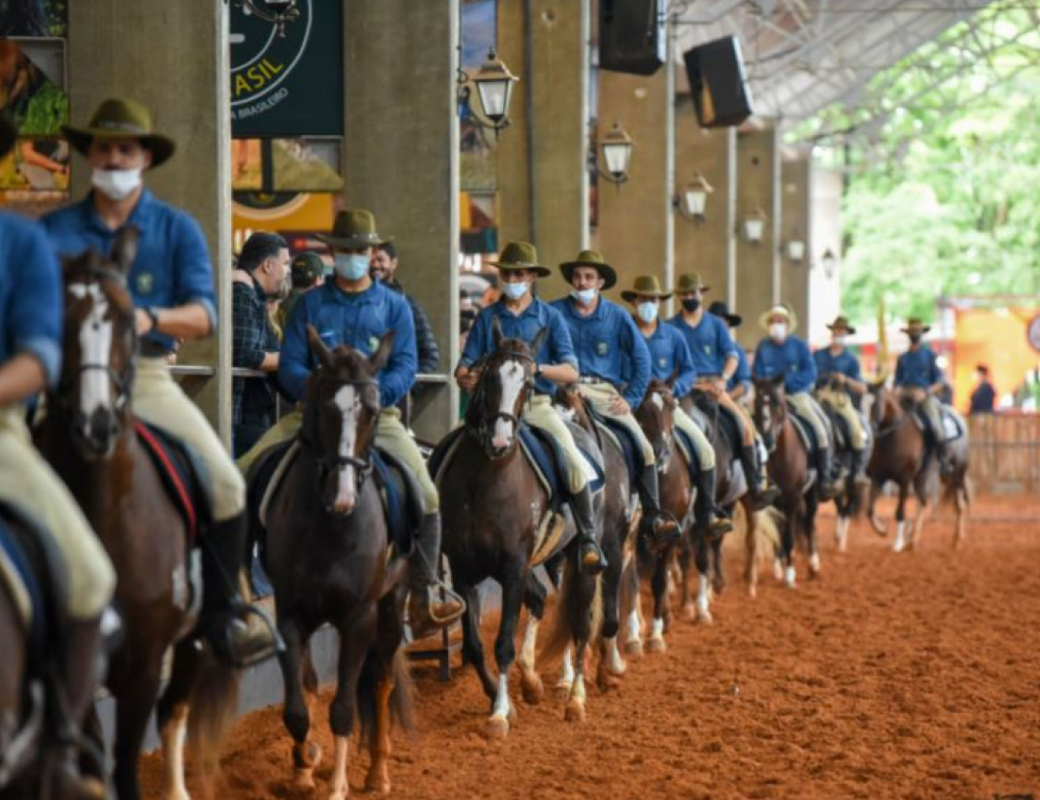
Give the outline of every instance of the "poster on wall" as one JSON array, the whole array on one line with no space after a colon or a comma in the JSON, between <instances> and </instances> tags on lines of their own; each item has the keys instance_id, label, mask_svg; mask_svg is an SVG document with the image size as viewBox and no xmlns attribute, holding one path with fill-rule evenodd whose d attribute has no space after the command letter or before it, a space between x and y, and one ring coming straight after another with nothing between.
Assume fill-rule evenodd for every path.
<instances>
[{"instance_id":1,"label":"poster on wall","mask_svg":"<svg viewBox=\"0 0 1040 800\"><path fill-rule=\"evenodd\" d=\"M66 37L68 0L0 0L0 36L41 37Z\"/></svg>"},{"instance_id":2,"label":"poster on wall","mask_svg":"<svg viewBox=\"0 0 1040 800\"><path fill-rule=\"evenodd\" d=\"M63 43L56 41L37 41L0 38L0 108L13 119L22 136L58 136L63 125L67 124L69 109L68 97L63 88L64 53Z\"/></svg>"}]
</instances>

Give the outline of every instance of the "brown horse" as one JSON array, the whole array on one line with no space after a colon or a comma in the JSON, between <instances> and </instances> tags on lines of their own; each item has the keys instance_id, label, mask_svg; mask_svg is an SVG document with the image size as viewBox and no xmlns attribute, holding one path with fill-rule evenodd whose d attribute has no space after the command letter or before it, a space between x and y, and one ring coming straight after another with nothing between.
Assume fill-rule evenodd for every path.
<instances>
[{"instance_id":1,"label":"brown horse","mask_svg":"<svg viewBox=\"0 0 1040 800\"><path fill-rule=\"evenodd\" d=\"M872 398L871 420L875 430L875 445L867 471L871 484L868 512L872 527L879 535L886 536L889 531L876 514L875 503L886 483L892 481L897 485L899 493L896 511L897 531L892 550L900 553L905 547L916 548L927 513L929 497L937 496L940 482L945 485L946 495L957 508L955 547L962 543L966 534L966 522L972 499L971 482L968 476L969 448L966 423L959 419L964 435L947 444L948 456L953 466L951 474L940 478L937 459L929 454L924 432L915 420L912 406L893 392L885 389L882 381L869 387ZM914 520L906 526L906 504L912 488L918 504Z\"/></svg>"},{"instance_id":2,"label":"brown horse","mask_svg":"<svg viewBox=\"0 0 1040 800\"><path fill-rule=\"evenodd\" d=\"M127 228L117 239L110 262L91 250L64 263L65 307L63 367L57 388L48 394L46 416L38 435L41 451L70 488L108 552L118 575L116 601L124 620L125 635L111 661L106 683L117 705L114 782L119 800L137 800L140 796L136 765L149 719L159 697L164 653L176 644L170 681L158 704L158 724L164 746L166 797L185 799L183 749L187 728L207 738L201 751L215 759L219 741L237 705L237 673L215 661L189 636L196 626L201 589L197 576L197 554L191 551L185 525L149 455L138 442L132 408L132 390L137 344L134 309L125 281L136 254L137 229Z\"/></svg>"},{"instance_id":3,"label":"brown horse","mask_svg":"<svg viewBox=\"0 0 1040 800\"><path fill-rule=\"evenodd\" d=\"M444 529L443 550L449 560L453 582L469 606L463 618L463 659L475 668L492 707L488 725L491 736L505 737L516 714L509 695L509 671L516 657L515 638L522 603L532 611L519 660L524 698L535 703L542 697L542 683L535 669L536 640L544 590L539 589L531 566L540 527L551 500L521 450L518 437L520 417L534 381L534 356L540 352L547 330L539 331L532 342L504 337L496 317L493 328L495 349L481 364L481 376L467 410L464 431L447 437L439 448L451 447L437 475L444 502L442 513ZM579 567L573 524L570 520L556 550L562 559L563 577L549 649L554 652L574 644L577 670L568 694L566 717L574 721L585 719L584 655L595 629L592 617L597 581L584 575ZM480 637L480 605L477 585L491 577L502 587L502 612L495 648L498 680L489 674Z\"/></svg>"},{"instance_id":4,"label":"brown horse","mask_svg":"<svg viewBox=\"0 0 1040 800\"><path fill-rule=\"evenodd\" d=\"M788 411L783 375L772 379L755 379L754 420L763 437L769 455L768 468L770 476L782 493L776 505L782 514L780 555L784 568L784 580L789 588L794 588L796 580L794 556L796 534L800 533L804 538L809 560L810 577L818 576L820 569L820 559L814 523L819 501L810 479L811 456L796 430Z\"/></svg>"},{"instance_id":5,"label":"brown horse","mask_svg":"<svg viewBox=\"0 0 1040 800\"><path fill-rule=\"evenodd\" d=\"M278 627L287 647L279 658L284 681L284 722L294 741L293 758L297 786L314 787L313 772L321 757L320 747L310 739L311 716L317 697L317 679L310 652L310 638L326 622L339 632L338 684L330 709L330 725L336 741L330 798L342 800L349 794L347 771L350 739L357 714L371 756L366 788L384 793L390 790L389 770L391 714L407 728L411 726L410 682L401 646L403 642L407 560L395 552L378 487L372 477L372 451L380 411L377 375L389 359L394 333L387 334L369 359L345 344L331 351L308 325L309 346L319 365L307 382L297 455L291 469L270 502L266 519L266 566L274 587Z\"/></svg>"}]
</instances>

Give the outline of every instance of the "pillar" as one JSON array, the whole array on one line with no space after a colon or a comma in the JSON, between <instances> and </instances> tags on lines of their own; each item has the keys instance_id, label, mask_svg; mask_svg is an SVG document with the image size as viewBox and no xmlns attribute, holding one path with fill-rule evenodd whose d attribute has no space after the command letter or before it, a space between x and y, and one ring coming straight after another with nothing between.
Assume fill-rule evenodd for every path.
<instances>
[{"instance_id":1,"label":"pillar","mask_svg":"<svg viewBox=\"0 0 1040 800\"><path fill-rule=\"evenodd\" d=\"M345 91L347 120L344 147L346 205L372 209L381 234L394 237L401 264L398 274L407 291L426 309L441 351L440 372L446 375L458 360L459 176L459 144L456 99L458 0L421 4L410 0L346 0L344 12ZM438 439L453 425L457 415L458 395L454 382L446 380L424 393L412 423L421 438Z\"/></svg>"},{"instance_id":2,"label":"pillar","mask_svg":"<svg viewBox=\"0 0 1040 800\"><path fill-rule=\"evenodd\" d=\"M771 125L762 129L737 134L737 289L732 306L747 320L737 331L739 342L746 347L753 347L763 334L757 323L759 316L780 299L780 251L779 247L781 212L779 187L780 169L780 138L777 129ZM759 208L767 217L761 242L752 243L747 240L743 228L743 220Z\"/></svg>"},{"instance_id":3,"label":"pillar","mask_svg":"<svg viewBox=\"0 0 1040 800\"><path fill-rule=\"evenodd\" d=\"M842 247L841 211L843 196L844 177L841 171L823 168L816 166L811 170L811 220L808 256L811 260L810 279L810 294L812 298L809 311L810 318L808 324L811 334L825 340L828 334L825 326L843 311L841 304L840 279ZM828 275L823 266L823 256L828 250L838 258L835 274ZM870 319L850 319L853 327L866 327Z\"/></svg>"},{"instance_id":4,"label":"pillar","mask_svg":"<svg viewBox=\"0 0 1040 800\"><path fill-rule=\"evenodd\" d=\"M227 3L208 0L185 0L157 5L136 0L104 0L90 3L69 3L68 73L70 77L70 113L73 124L84 124L100 102L112 96L128 96L143 102L152 112L154 127L177 141L178 150L171 161L146 176L146 184L158 197L192 214L202 226L213 262L220 324L213 338L186 344L179 353L179 363L216 368L216 375L195 398L225 440L230 443L231 418L232 315L231 310L231 232L229 56ZM80 160L73 169L72 198L79 199L90 189L89 171Z\"/></svg>"},{"instance_id":5,"label":"pillar","mask_svg":"<svg viewBox=\"0 0 1040 800\"><path fill-rule=\"evenodd\" d=\"M787 303L795 312L799 320L799 335L809 338L812 300L810 293L810 268L811 214L810 210L811 190L811 160L806 156L782 160L781 173L781 192L782 202L781 225L781 301ZM794 261L789 256L788 243L795 240L805 242L805 254L800 261Z\"/></svg>"}]
</instances>

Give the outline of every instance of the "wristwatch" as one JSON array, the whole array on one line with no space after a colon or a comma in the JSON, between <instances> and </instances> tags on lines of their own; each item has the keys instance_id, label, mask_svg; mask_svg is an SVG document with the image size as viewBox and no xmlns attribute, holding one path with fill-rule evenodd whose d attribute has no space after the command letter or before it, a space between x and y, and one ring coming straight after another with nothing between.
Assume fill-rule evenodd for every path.
<instances>
[{"instance_id":1,"label":"wristwatch","mask_svg":"<svg viewBox=\"0 0 1040 800\"><path fill-rule=\"evenodd\" d=\"M536 363L534 371L534 374L536 378L541 376L542 372L542 365L537 363Z\"/></svg>"},{"instance_id":2,"label":"wristwatch","mask_svg":"<svg viewBox=\"0 0 1040 800\"><path fill-rule=\"evenodd\" d=\"M145 312L150 319L152 324L149 332L153 331L158 332L159 316L159 309L155 307L145 307Z\"/></svg>"}]
</instances>

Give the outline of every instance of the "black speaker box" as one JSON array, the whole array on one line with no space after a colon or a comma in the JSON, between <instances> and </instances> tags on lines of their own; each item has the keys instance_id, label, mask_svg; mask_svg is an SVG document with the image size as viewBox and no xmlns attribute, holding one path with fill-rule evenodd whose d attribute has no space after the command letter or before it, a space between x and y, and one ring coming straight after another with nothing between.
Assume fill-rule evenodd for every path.
<instances>
[{"instance_id":1,"label":"black speaker box","mask_svg":"<svg viewBox=\"0 0 1040 800\"><path fill-rule=\"evenodd\" d=\"M664 64L666 57L666 43L663 17L660 6L662 0L600 0L599 31L599 66L603 69L631 74L652 75Z\"/></svg>"},{"instance_id":2,"label":"black speaker box","mask_svg":"<svg viewBox=\"0 0 1040 800\"><path fill-rule=\"evenodd\" d=\"M753 113L751 93L746 81L739 43L735 37L727 37L695 47L684 54L684 60L699 123L702 128L726 127L740 124Z\"/></svg>"}]
</instances>

